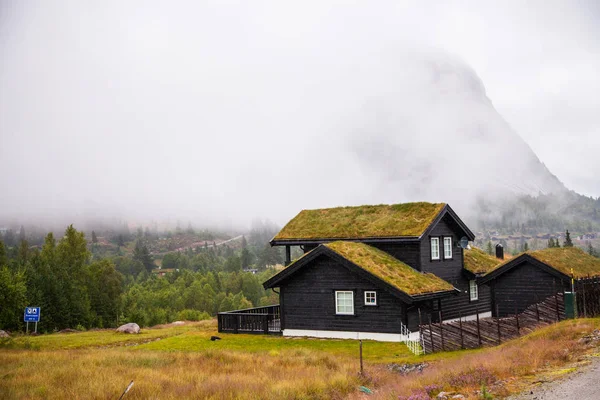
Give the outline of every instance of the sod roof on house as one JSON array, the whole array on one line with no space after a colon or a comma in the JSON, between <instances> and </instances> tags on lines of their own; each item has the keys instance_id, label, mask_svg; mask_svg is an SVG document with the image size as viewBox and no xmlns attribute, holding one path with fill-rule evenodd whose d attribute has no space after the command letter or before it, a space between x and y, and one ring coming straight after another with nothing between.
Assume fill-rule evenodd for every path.
<instances>
[{"instance_id":1,"label":"sod roof on house","mask_svg":"<svg viewBox=\"0 0 600 400\"><path fill-rule=\"evenodd\" d=\"M571 267L573 270L573 274L575 278L582 278L589 275L592 276L600 275L600 259L590 255L581 249L573 247L561 248L549 248L542 250L530 252L528 254L538 260L550 266L568 276L571 276Z\"/></svg>"},{"instance_id":2,"label":"sod roof on house","mask_svg":"<svg viewBox=\"0 0 600 400\"><path fill-rule=\"evenodd\" d=\"M417 237L423 234L443 209L445 205L444 203L433 203L420 202L391 205L368 205L352 207L341 207L325 209L303 210L295 217L275 236L273 240L300 239L321 239L325 238L340 239L393 237Z\"/></svg>"},{"instance_id":3,"label":"sod roof on house","mask_svg":"<svg viewBox=\"0 0 600 400\"><path fill-rule=\"evenodd\" d=\"M424 274L416 270L385 252L363 243L353 242L336 241L322 245L326 247L362 269L368 272L401 291L412 296L453 290L455 288L451 284L432 274L428 273Z\"/></svg>"},{"instance_id":4,"label":"sod roof on house","mask_svg":"<svg viewBox=\"0 0 600 400\"><path fill-rule=\"evenodd\" d=\"M504 261L493 256L478 248L473 247L470 249L465 249L463 255L464 253L464 268L474 274L479 275L484 274L496 269L496 267L503 263Z\"/></svg>"}]
</instances>

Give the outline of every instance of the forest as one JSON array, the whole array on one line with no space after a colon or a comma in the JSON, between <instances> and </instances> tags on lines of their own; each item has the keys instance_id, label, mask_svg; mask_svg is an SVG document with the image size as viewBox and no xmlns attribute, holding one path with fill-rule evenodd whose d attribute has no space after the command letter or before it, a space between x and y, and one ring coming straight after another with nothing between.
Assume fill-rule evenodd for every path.
<instances>
[{"instance_id":1,"label":"forest","mask_svg":"<svg viewBox=\"0 0 600 400\"><path fill-rule=\"evenodd\" d=\"M219 312L279 303L278 295L270 290L263 290L262 283L276 272L274 266L283 262L279 249L273 249L267 244L274 228L251 231L247 241L245 236L232 245L217 246L214 240L216 235L206 231L197 233L192 230L156 235L140 229L136 234L117 232L100 236L93 231L88 241L84 232L70 225L59 239L49 232L41 239L34 234L26 235L22 226L18 236L11 233L0 238L0 329L11 331L24 331L23 312L26 306L41 307L39 332L53 332L69 328L81 330L114 327L127 322L135 322L142 326L151 326L179 320L207 320ZM190 246L180 251L160 252L160 247L176 239L185 241L185 236L192 241L203 239L203 245Z\"/></svg>"}]
</instances>

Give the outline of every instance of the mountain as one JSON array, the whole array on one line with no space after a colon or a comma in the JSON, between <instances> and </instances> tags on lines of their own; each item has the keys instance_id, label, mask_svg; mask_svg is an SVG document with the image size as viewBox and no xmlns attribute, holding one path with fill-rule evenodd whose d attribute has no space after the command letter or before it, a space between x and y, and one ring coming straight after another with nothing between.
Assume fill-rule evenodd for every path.
<instances>
[{"instance_id":1,"label":"mountain","mask_svg":"<svg viewBox=\"0 0 600 400\"><path fill-rule=\"evenodd\" d=\"M372 93L385 93L370 97L357 115L357 127L348 135L348 142L358 164L369 172L377 191L385 193L384 197L448 202L463 215L479 217L477 204L505 202L520 196L534 196L564 193L568 190L544 165L528 145L497 111L488 97L483 83L472 68L462 61L446 55L436 54L410 54L403 57L396 74L388 80L388 87L375 87Z\"/></svg>"}]
</instances>

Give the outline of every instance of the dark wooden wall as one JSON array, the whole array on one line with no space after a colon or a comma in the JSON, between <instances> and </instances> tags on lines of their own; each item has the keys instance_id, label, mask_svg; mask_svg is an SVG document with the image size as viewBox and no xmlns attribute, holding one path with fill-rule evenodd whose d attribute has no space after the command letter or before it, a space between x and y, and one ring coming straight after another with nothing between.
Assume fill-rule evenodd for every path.
<instances>
[{"instance_id":1,"label":"dark wooden wall","mask_svg":"<svg viewBox=\"0 0 600 400\"><path fill-rule=\"evenodd\" d=\"M421 242L420 257L421 270L424 272L430 272L445 280L450 281L457 280L462 278L463 260L463 250L456 245L459 239L457 233L448 222L446 217L437 224L427 237L423 237ZM449 260L445 260L443 256L443 237L448 236L452 237L453 245L453 257ZM430 237L440 237L440 260L431 260Z\"/></svg>"},{"instance_id":2,"label":"dark wooden wall","mask_svg":"<svg viewBox=\"0 0 600 400\"><path fill-rule=\"evenodd\" d=\"M491 311L491 291L489 287L485 285L480 285L478 288L478 300L472 301L470 299L469 286L469 280L461 277L460 279L449 282L462 293L442 299L441 306L442 316L444 320L451 319L473 315L477 313L483 313Z\"/></svg>"},{"instance_id":3,"label":"dark wooden wall","mask_svg":"<svg viewBox=\"0 0 600 400\"><path fill-rule=\"evenodd\" d=\"M387 333L400 333L400 322L405 323L405 304L396 297L389 293L364 280L343 266L326 256L320 256L311 263L305 266L290 279L282 283L280 290L282 313L285 317L283 329L300 329L372 332ZM354 290L354 307L355 315L335 315L335 290ZM376 290L378 306L364 306L364 294L364 290Z\"/></svg>"},{"instance_id":4,"label":"dark wooden wall","mask_svg":"<svg viewBox=\"0 0 600 400\"><path fill-rule=\"evenodd\" d=\"M421 250L419 242L409 243L397 243L384 242L380 243L368 243L372 246L384 251L401 261L415 269L420 270L420 252Z\"/></svg>"},{"instance_id":5,"label":"dark wooden wall","mask_svg":"<svg viewBox=\"0 0 600 400\"><path fill-rule=\"evenodd\" d=\"M510 315L514 315L515 311L520 314L530 305L544 301L546 298L564 290L569 290L569 282L563 282L558 278L526 261L525 261L490 282L493 298L492 303L494 316L496 316L496 305L498 308L500 318Z\"/></svg>"}]
</instances>

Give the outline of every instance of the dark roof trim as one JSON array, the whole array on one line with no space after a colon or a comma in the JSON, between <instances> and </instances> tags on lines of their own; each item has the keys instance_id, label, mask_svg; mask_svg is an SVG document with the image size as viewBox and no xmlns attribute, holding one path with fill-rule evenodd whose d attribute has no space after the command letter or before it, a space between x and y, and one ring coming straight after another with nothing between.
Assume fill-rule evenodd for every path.
<instances>
[{"instance_id":1,"label":"dark roof trim","mask_svg":"<svg viewBox=\"0 0 600 400\"><path fill-rule=\"evenodd\" d=\"M402 291L367 271L325 246L321 246L311 251L292 265L282 271L263 283L263 287L267 289L279 286L281 282L287 279L294 274L300 269L316 258L321 255L326 255L339 263L346 268L360 276L362 278L387 291L407 304L411 304L415 301L427 300L436 298L445 297L455 293L457 289L455 288L451 290L412 296Z\"/></svg>"},{"instance_id":2,"label":"dark roof trim","mask_svg":"<svg viewBox=\"0 0 600 400\"><path fill-rule=\"evenodd\" d=\"M571 278L551 266L535 258L528 254L523 254L509 261L503 265L478 279L478 284L484 284L492 280L497 278L503 274L524 263L528 262L548 273L562 280L568 280Z\"/></svg>"},{"instance_id":3,"label":"dark roof trim","mask_svg":"<svg viewBox=\"0 0 600 400\"><path fill-rule=\"evenodd\" d=\"M469 240L472 241L476 238L474 234L458 216L450 206L447 203L442 209L438 215L432 222L422 235L421 234L420 238L427 236L432 229L446 216L446 214L450 215L458 225L464 232Z\"/></svg>"},{"instance_id":4,"label":"dark roof trim","mask_svg":"<svg viewBox=\"0 0 600 400\"><path fill-rule=\"evenodd\" d=\"M402 236L400 237L378 237L356 238L331 238L309 239L273 239L269 242L271 246L279 246L283 245L296 246L310 244L320 244L338 241L359 242L368 244L369 243L380 243L385 242L389 243L406 242L414 242L419 240L421 238L414 236Z\"/></svg>"}]
</instances>

